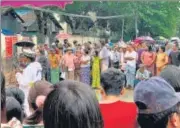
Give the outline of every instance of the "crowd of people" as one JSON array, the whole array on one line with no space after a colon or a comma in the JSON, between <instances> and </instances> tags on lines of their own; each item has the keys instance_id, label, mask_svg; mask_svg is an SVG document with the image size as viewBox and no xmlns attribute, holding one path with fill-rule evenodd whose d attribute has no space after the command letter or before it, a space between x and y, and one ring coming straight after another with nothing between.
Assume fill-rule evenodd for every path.
<instances>
[{"instance_id":1,"label":"crowd of people","mask_svg":"<svg viewBox=\"0 0 180 128\"><path fill-rule=\"evenodd\" d=\"M56 42L50 48L47 44L38 46L36 53L30 49L24 50L19 59L19 64L22 69L17 70L16 77L19 87L13 87L5 88L5 78L2 72L1 75L1 123L2 127L6 127L19 128L26 127L30 128L34 126L48 128L140 128L180 128L180 96L178 92L180 92L180 55L178 43L176 42L155 48L153 46L143 42L139 44L115 44L113 47L102 41L93 44L90 42L81 45L75 40L72 45L65 39L63 44ZM120 98L125 93L125 89L134 89L134 102L129 102L121 101ZM100 90L100 93L95 93L96 88Z\"/></svg>"}]
</instances>

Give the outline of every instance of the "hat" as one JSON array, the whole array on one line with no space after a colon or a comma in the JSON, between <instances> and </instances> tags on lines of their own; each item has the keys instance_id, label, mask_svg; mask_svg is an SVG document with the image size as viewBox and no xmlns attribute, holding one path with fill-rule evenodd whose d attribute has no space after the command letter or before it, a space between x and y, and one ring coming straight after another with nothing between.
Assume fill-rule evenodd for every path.
<instances>
[{"instance_id":1,"label":"hat","mask_svg":"<svg viewBox=\"0 0 180 128\"><path fill-rule=\"evenodd\" d=\"M23 52L24 56L28 57L29 58L35 58L36 57L36 53L30 49L24 49Z\"/></svg>"},{"instance_id":2,"label":"hat","mask_svg":"<svg viewBox=\"0 0 180 128\"><path fill-rule=\"evenodd\" d=\"M155 114L161 112L162 112L171 108L175 105L180 102L180 97L179 99L178 95L169 83L166 82L163 78L159 77L153 77L149 79L150 80L140 82L136 87L134 91L134 101L136 102L140 102L146 105L147 109L140 109L139 107L139 113L142 114Z\"/></svg>"},{"instance_id":3,"label":"hat","mask_svg":"<svg viewBox=\"0 0 180 128\"><path fill-rule=\"evenodd\" d=\"M175 90L175 91L180 92L180 69L177 67L173 65L168 65L160 74L160 76L166 80Z\"/></svg>"}]
</instances>

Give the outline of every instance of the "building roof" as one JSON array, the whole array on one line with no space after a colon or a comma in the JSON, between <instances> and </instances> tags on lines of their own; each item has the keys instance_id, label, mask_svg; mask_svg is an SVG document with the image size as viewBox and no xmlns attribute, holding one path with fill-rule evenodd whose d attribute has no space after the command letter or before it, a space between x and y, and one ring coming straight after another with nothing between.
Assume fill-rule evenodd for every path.
<instances>
[{"instance_id":1,"label":"building roof","mask_svg":"<svg viewBox=\"0 0 180 128\"><path fill-rule=\"evenodd\" d=\"M1 17L3 15L7 15L9 12L14 18L18 18L23 24L24 22L24 21L16 12L12 7L2 7L4 8L0 8L1 10Z\"/></svg>"}]
</instances>

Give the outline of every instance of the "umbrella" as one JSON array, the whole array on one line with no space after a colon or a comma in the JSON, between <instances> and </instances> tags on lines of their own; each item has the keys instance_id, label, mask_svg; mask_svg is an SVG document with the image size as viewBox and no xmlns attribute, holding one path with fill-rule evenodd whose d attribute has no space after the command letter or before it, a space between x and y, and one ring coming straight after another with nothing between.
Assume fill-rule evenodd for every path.
<instances>
[{"instance_id":1,"label":"umbrella","mask_svg":"<svg viewBox=\"0 0 180 128\"><path fill-rule=\"evenodd\" d=\"M23 47L34 47L35 44L31 42L27 41L22 41L15 43L16 46Z\"/></svg>"},{"instance_id":2,"label":"umbrella","mask_svg":"<svg viewBox=\"0 0 180 128\"><path fill-rule=\"evenodd\" d=\"M154 43L155 41L152 37L146 36L140 36L142 37L138 37L132 42L139 43L145 42L150 43Z\"/></svg>"},{"instance_id":3,"label":"umbrella","mask_svg":"<svg viewBox=\"0 0 180 128\"><path fill-rule=\"evenodd\" d=\"M180 42L180 41L179 37L172 37L171 40L171 42L178 41L176 42Z\"/></svg>"},{"instance_id":4,"label":"umbrella","mask_svg":"<svg viewBox=\"0 0 180 128\"><path fill-rule=\"evenodd\" d=\"M162 44L167 43L168 39L166 39L166 38L162 36L159 36L155 38L156 42L157 43L158 43Z\"/></svg>"},{"instance_id":5,"label":"umbrella","mask_svg":"<svg viewBox=\"0 0 180 128\"><path fill-rule=\"evenodd\" d=\"M29 0L25 1L25 0L24 1L20 0L2 0L1 2L1 6L7 6L20 7L26 5L30 5L38 7L49 6L47 5L55 6L59 6L61 8L66 8L64 7L68 4L72 4L74 2L71 0L59 0L61 1L57 0L50 0L46 1L48 0L43 0L39 1Z\"/></svg>"},{"instance_id":6,"label":"umbrella","mask_svg":"<svg viewBox=\"0 0 180 128\"><path fill-rule=\"evenodd\" d=\"M160 40L166 40L164 41L168 40L166 38L162 36L159 36L155 39Z\"/></svg>"}]
</instances>

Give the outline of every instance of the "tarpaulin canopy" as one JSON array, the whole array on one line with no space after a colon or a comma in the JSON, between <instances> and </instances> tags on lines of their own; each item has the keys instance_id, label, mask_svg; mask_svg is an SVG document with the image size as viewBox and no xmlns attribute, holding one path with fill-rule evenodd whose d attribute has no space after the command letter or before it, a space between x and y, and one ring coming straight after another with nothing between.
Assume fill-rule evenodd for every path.
<instances>
[{"instance_id":1,"label":"tarpaulin canopy","mask_svg":"<svg viewBox=\"0 0 180 128\"><path fill-rule=\"evenodd\" d=\"M71 0L60 0L62 1L58 0L26 0L28 1L22 0L2 0L1 2L1 6L9 6L18 7L28 5L40 7L47 6L59 6L61 8L66 8L64 7L68 4L72 4L74 2Z\"/></svg>"},{"instance_id":2,"label":"tarpaulin canopy","mask_svg":"<svg viewBox=\"0 0 180 128\"><path fill-rule=\"evenodd\" d=\"M1 29L1 33L7 36L14 35L14 34L15 33L10 30L5 29Z\"/></svg>"}]
</instances>

